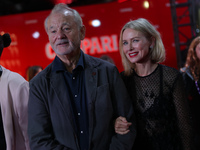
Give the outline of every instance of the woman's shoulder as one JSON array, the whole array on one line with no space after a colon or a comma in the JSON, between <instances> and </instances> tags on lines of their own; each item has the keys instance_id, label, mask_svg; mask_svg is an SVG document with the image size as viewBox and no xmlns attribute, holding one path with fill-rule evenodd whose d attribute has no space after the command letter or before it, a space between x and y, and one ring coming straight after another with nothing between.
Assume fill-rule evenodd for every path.
<instances>
[{"instance_id":1,"label":"woman's shoulder","mask_svg":"<svg viewBox=\"0 0 200 150\"><path fill-rule=\"evenodd\" d=\"M182 77L182 76L179 70L175 68L164 65L161 65L161 66L163 69L163 77L164 81L169 83L173 83L179 79L183 78Z\"/></svg>"},{"instance_id":2,"label":"woman's shoulder","mask_svg":"<svg viewBox=\"0 0 200 150\"><path fill-rule=\"evenodd\" d=\"M168 66L164 65L160 65L163 69L163 73L166 74L171 75L175 75L176 76L180 74L180 71L178 69Z\"/></svg>"}]
</instances>

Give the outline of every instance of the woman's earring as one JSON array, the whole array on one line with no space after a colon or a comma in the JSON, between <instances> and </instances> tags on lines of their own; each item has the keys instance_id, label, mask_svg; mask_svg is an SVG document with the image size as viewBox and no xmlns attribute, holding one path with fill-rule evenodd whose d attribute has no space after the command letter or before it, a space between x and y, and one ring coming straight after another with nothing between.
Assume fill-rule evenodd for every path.
<instances>
[{"instance_id":1,"label":"woman's earring","mask_svg":"<svg viewBox=\"0 0 200 150\"><path fill-rule=\"evenodd\" d=\"M153 47L153 45L151 45L150 48L151 50Z\"/></svg>"}]
</instances>

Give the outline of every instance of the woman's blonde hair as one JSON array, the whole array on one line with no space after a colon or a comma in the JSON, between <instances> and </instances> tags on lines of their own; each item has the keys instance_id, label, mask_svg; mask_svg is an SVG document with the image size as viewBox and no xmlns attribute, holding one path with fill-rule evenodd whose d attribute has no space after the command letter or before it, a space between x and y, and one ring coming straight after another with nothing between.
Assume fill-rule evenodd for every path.
<instances>
[{"instance_id":1,"label":"woman's blonde hair","mask_svg":"<svg viewBox=\"0 0 200 150\"><path fill-rule=\"evenodd\" d=\"M139 19L131 21L130 21L124 25L124 26L121 30L120 35L119 46L120 54L122 59L122 63L124 68L125 75L130 75L132 72L132 68L134 68L135 64L132 64L127 58L123 51L123 32L126 30L124 29L130 28L140 32L151 42L152 38L156 39L155 40L155 44L152 49L151 47L150 50L150 58L153 63L159 63L164 61L165 59L165 50L160 34L149 21L143 18L139 18Z\"/></svg>"}]
</instances>

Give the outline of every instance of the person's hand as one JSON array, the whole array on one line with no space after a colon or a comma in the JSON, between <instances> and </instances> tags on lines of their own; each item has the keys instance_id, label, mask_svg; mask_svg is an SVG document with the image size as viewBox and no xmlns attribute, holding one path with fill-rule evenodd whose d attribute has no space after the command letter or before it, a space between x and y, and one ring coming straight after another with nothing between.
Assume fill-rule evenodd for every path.
<instances>
[{"instance_id":1,"label":"person's hand","mask_svg":"<svg viewBox=\"0 0 200 150\"><path fill-rule=\"evenodd\" d=\"M127 121L125 117L120 117L122 116L118 117L115 121L115 123L114 128L115 126L115 132L122 135L125 134L126 134L130 131L129 128L129 126L133 123L127 122Z\"/></svg>"}]
</instances>

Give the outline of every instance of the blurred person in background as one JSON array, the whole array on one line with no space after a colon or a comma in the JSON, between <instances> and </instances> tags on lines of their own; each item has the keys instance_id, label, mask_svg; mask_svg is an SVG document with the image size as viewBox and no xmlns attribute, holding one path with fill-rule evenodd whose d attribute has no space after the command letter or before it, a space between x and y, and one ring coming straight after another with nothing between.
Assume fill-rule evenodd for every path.
<instances>
[{"instance_id":1,"label":"blurred person in background","mask_svg":"<svg viewBox=\"0 0 200 150\"><path fill-rule=\"evenodd\" d=\"M28 104L29 86L27 81L20 75L7 69L2 66L0 66L0 118L0 125L1 129L0 136L0 150L30 150L29 145L27 131L28 120L27 111ZM0 57L1 55L4 47L6 47L10 45L11 40L9 34L5 34L2 36L0 36Z\"/></svg>"},{"instance_id":2,"label":"blurred person in background","mask_svg":"<svg viewBox=\"0 0 200 150\"><path fill-rule=\"evenodd\" d=\"M29 81L36 75L44 69L40 66L36 65L34 66L32 66L28 67L27 72L26 70L26 75L27 81Z\"/></svg>"},{"instance_id":3,"label":"blurred person in background","mask_svg":"<svg viewBox=\"0 0 200 150\"><path fill-rule=\"evenodd\" d=\"M102 55L100 58L100 59L105 60L113 64L115 64L113 60L110 56L106 55Z\"/></svg>"},{"instance_id":4,"label":"blurred person in background","mask_svg":"<svg viewBox=\"0 0 200 150\"><path fill-rule=\"evenodd\" d=\"M31 150L62 150L127 150L131 150L136 134L133 110L130 99L124 84L115 65L106 62L98 58L93 57L86 54L80 49L81 40L83 40L85 36L85 27L79 14L76 10L70 8L66 5L61 3L55 6L45 21L45 28L52 48L56 54L56 56L52 63L50 64L29 82L30 88L28 111L28 132ZM130 132L125 135L119 135L115 133L113 124L116 118L121 115L128 118L126 119L133 124L130 127Z\"/></svg>"},{"instance_id":5,"label":"blurred person in background","mask_svg":"<svg viewBox=\"0 0 200 150\"><path fill-rule=\"evenodd\" d=\"M191 132L192 128L190 124L189 111L188 104L185 96L182 76L178 70L161 64L159 64L165 60L165 49L160 34L149 21L143 18L139 18L125 24L121 31L120 36L119 47L121 56L124 70L121 74L127 88L131 97L136 117L137 134L133 149L134 150L190 150L192 145L191 136ZM128 123L124 117L119 117L115 123L115 128L116 132L123 135L127 133L128 127Z\"/></svg>"},{"instance_id":6,"label":"blurred person in background","mask_svg":"<svg viewBox=\"0 0 200 150\"><path fill-rule=\"evenodd\" d=\"M195 136L193 140L194 140L196 148L200 149L200 116L199 118L200 112L200 36L199 36L195 38L194 38L191 43L189 47L186 59L186 62L184 67L179 70L183 73L182 74L184 79L187 97L191 111L191 114L194 125L195 131Z\"/></svg>"}]
</instances>

